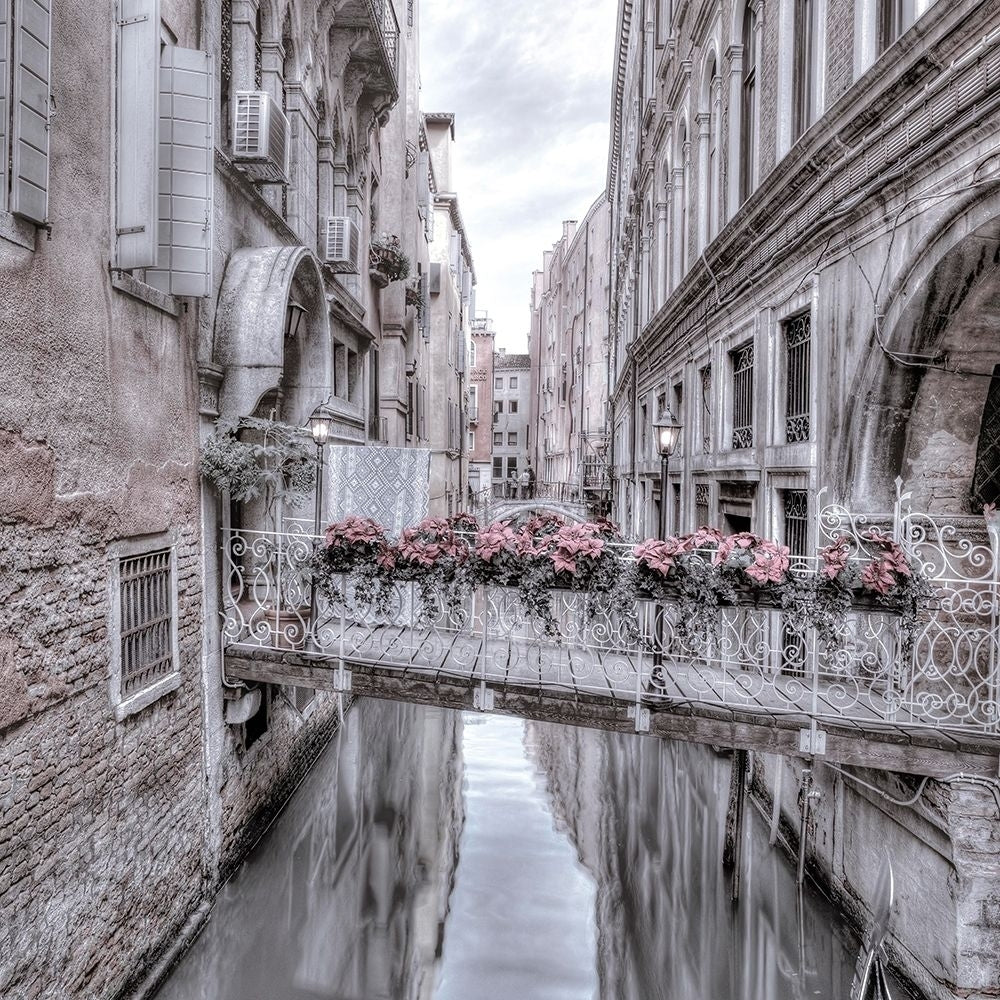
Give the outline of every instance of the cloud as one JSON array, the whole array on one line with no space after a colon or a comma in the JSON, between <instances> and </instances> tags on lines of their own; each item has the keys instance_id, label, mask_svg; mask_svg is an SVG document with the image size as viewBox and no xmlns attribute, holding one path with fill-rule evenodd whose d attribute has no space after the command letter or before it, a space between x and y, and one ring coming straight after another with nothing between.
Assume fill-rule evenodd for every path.
<instances>
[{"instance_id":1,"label":"cloud","mask_svg":"<svg viewBox=\"0 0 1000 1000\"><path fill-rule=\"evenodd\" d=\"M532 272L541 267L543 252L559 239L564 219L581 219L603 188L605 182L617 2L613 0L548 0L425 0L421 7L422 107L428 111L450 111L456 114L455 182L476 263L478 281L477 308L488 310L496 323L500 342L513 349L523 348L530 322L529 304Z\"/></svg>"}]
</instances>

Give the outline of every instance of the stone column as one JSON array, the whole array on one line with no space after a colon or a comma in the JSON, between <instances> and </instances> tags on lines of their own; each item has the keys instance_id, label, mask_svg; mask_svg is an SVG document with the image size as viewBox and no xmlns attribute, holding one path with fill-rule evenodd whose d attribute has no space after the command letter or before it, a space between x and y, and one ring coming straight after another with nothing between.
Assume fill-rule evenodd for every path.
<instances>
[{"instance_id":1,"label":"stone column","mask_svg":"<svg viewBox=\"0 0 1000 1000\"><path fill-rule=\"evenodd\" d=\"M231 85L233 90L256 90L255 70L256 60L256 30L258 7L258 0L232 0L231 51Z\"/></svg>"},{"instance_id":2,"label":"stone column","mask_svg":"<svg viewBox=\"0 0 1000 1000\"><path fill-rule=\"evenodd\" d=\"M740 137L742 117L742 97L743 49L742 45L732 45L727 55L730 66L729 81L729 99L727 167L726 203L724 215L720 216L728 221L740 207Z\"/></svg>"},{"instance_id":3,"label":"stone column","mask_svg":"<svg viewBox=\"0 0 1000 1000\"><path fill-rule=\"evenodd\" d=\"M709 225L712 183L709 174L709 154L711 115L707 111L697 115L695 119L698 130L698 193L697 248L699 253L706 247L709 237Z\"/></svg>"},{"instance_id":4,"label":"stone column","mask_svg":"<svg viewBox=\"0 0 1000 1000\"><path fill-rule=\"evenodd\" d=\"M669 249L668 244L669 235L668 226L669 201L672 187L668 184L664 196L666 200L656 203L655 209L656 215L656 235L657 259L656 282L654 300L654 308L658 308L666 299L669 291L668 284Z\"/></svg>"},{"instance_id":5,"label":"stone column","mask_svg":"<svg viewBox=\"0 0 1000 1000\"><path fill-rule=\"evenodd\" d=\"M686 196L684 180L684 154L683 149L673 170L672 186L673 200L673 206L671 215L673 224L672 255L672 275L671 288L677 288L684 276L684 242L686 238L685 229L684 199Z\"/></svg>"}]
</instances>

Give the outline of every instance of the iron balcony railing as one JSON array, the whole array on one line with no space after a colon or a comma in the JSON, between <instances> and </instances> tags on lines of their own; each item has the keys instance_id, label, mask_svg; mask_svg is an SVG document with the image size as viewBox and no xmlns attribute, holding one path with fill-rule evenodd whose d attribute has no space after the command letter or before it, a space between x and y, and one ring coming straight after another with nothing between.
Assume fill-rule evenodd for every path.
<instances>
[{"instance_id":1,"label":"iron balcony railing","mask_svg":"<svg viewBox=\"0 0 1000 1000\"><path fill-rule=\"evenodd\" d=\"M398 21L391 0L367 0L369 11L379 39L386 65L394 84L398 84L398 48L400 31Z\"/></svg>"},{"instance_id":2,"label":"iron balcony railing","mask_svg":"<svg viewBox=\"0 0 1000 1000\"><path fill-rule=\"evenodd\" d=\"M418 584L394 583L386 603L377 609L359 600L350 579L341 578L336 594L312 592L309 564L323 540L298 532L230 531L224 537L225 586L222 626L224 644L230 651L300 649L333 665L376 664L416 677L430 673L461 677L483 688L492 683L529 683L552 691L570 689L634 703L637 714L659 701L703 703L768 715L796 714L821 722L850 721L870 726L927 727L997 736L999 699L997 532L969 519L960 524L908 513L896 519L896 528L914 566L930 584L934 597L920 613L910 644L902 642L900 618L874 604L849 610L833 647L775 607L744 606L719 609L716 634L696 640L684 626L676 605L637 595L623 613L599 593L553 591L554 631L524 613L515 590L480 586L451 603L442 599L423 614ZM892 515L857 520L839 508L826 508L819 521L827 538L844 533L860 539L872 523L893 524ZM795 567L817 566L816 559L798 558Z\"/></svg>"}]
</instances>

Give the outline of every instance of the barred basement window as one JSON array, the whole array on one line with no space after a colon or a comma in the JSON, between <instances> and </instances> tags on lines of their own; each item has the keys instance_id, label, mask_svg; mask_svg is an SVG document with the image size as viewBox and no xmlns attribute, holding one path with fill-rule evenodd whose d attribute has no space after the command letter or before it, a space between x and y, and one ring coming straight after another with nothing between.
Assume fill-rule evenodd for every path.
<instances>
[{"instance_id":1,"label":"barred basement window","mask_svg":"<svg viewBox=\"0 0 1000 1000\"><path fill-rule=\"evenodd\" d=\"M118 721L140 710L180 684L177 644L177 611L175 558L170 536L160 536L155 539L135 539L119 543L112 547L113 564L110 583L112 663L111 697Z\"/></svg>"},{"instance_id":2,"label":"barred basement window","mask_svg":"<svg viewBox=\"0 0 1000 1000\"><path fill-rule=\"evenodd\" d=\"M695 483L695 496L696 528L708 525L710 520L710 491L708 483Z\"/></svg>"},{"instance_id":3,"label":"barred basement window","mask_svg":"<svg viewBox=\"0 0 1000 1000\"><path fill-rule=\"evenodd\" d=\"M120 568L120 592L121 624L120 639L122 695L125 699L173 670L172 641L173 610L170 589L170 549L163 549L143 555L122 560Z\"/></svg>"},{"instance_id":4,"label":"barred basement window","mask_svg":"<svg viewBox=\"0 0 1000 1000\"><path fill-rule=\"evenodd\" d=\"M737 449L748 448L753 446L753 398L754 344L750 342L731 352L733 375L733 385L734 395L732 448Z\"/></svg>"},{"instance_id":5,"label":"barred basement window","mask_svg":"<svg viewBox=\"0 0 1000 1000\"><path fill-rule=\"evenodd\" d=\"M808 311L791 318L783 324L786 354L786 394L785 423L786 441L790 443L808 441L810 434L810 388L811 315Z\"/></svg>"}]
</instances>

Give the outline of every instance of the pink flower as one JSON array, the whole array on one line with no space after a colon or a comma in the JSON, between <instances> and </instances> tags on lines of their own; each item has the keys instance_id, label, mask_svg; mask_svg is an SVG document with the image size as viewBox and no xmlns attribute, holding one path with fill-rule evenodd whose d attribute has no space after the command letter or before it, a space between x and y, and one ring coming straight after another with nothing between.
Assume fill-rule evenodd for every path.
<instances>
[{"instance_id":1,"label":"pink flower","mask_svg":"<svg viewBox=\"0 0 1000 1000\"><path fill-rule=\"evenodd\" d=\"M475 552L478 557L488 562L501 552L516 552L519 541L509 526L509 522L502 522L495 522L477 533L474 544Z\"/></svg>"},{"instance_id":2,"label":"pink flower","mask_svg":"<svg viewBox=\"0 0 1000 1000\"><path fill-rule=\"evenodd\" d=\"M850 558L850 540L844 536L838 536L831 544L821 549L819 554L823 564L821 573L831 580L836 579L847 566Z\"/></svg>"},{"instance_id":3,"label":"pink flower","mask_svg":"<svg viewBox=\"0 0 1000 1000\"><path fill-rule=\"evenodd\" d=\"M781 583L790 565L788 547L769 541L762 540L753 551L753 562L745 568L745 573L760 586L769 583Z\"/></svg>"},{"instance_id":4,"label":"pink flower","mask_svg":"<svg viewBox=\"0 0 1000 1000\"><path fill-rule=\"evenodd\" d=\"M676 538L672 537L662 541L650 539L636 546L633 550L633 555L637 561L644 564L650 569L667 576L676 562L676 558L684 552L683 542Z\"/></svg>"},{"instance_id":5,"label":"pink flower","mask_svg":"<svg viewBox=\"0 0 1000 1000\"><path fill-rule=\"evenodd\" d=\"M749 532L742 532L723 537L718 543L718 547L713 558L713 565L719 565L724 564L734 552L751 549L762 544L763 540L758 536Z\"/></svg>"},{"instance_id":6,"label":"pink flower","mask_svg":"<svg viewBox=\"0 0 1000 1000\"><path fill-rule=\"evenodd\" d=\"M861 574L861 584L867 589L885 595L891 592L896 583L895 577L882 559L871 561Z\"/></svg>"}]
</instances>

